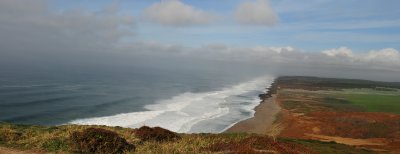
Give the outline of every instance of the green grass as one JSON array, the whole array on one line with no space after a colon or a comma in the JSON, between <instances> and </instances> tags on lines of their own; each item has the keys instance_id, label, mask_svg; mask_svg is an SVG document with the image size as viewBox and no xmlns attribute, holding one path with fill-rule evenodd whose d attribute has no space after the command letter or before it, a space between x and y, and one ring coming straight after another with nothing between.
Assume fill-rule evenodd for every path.
<instances>
[{"instance_id":1,"label":"green grass","mask_svg":"<svg viewBox=\"0 0 400 154\"><path fill-rule=\"evenodd\" d=\"M378 112L382 112L389 113L400 114L400 92L398 89L394 89L383 91L370 88L360 88L356 89L354 88L350 89L334 90L308 91L296 92L281 92L283 97L298 99L296 95L300 94L305 95L298 98L307 98L304 96L313 96L317 99L312 99L315 101L321 102L320 106L321 105L325 106L336 111L343 111ZM290 109L304 109L305 106L298 103L296 103L300 101L284 101L284 107Z\"/></svg>"},{"instance_id":2,"label":"green grass","mask_svg":"<svg viewBox=\"0 0 400 154\"><path fill-rule=\"evenodd\" d=\"M348 93L355 94L369 94L386 95L400 95L400 90L398 89L391 89L386 88L388 90L383 90L384 88L353 88L351 89L343 89L340 91L337 92L341 93L345 93L350 94Z\"/></svg>"},{"instance_id":3,"label":"green grass","mask_svg":"<svg viewBox=\"0 0 400 154\"><path fill-rule=\"evenodd\" d=\"M400 96L398 95L389 95L369 94L344 94L343 97L350 102L355 105L362 107L365 111L370 112L384 112L391 113L400 114Z\"/></svg>"}]
</instances>

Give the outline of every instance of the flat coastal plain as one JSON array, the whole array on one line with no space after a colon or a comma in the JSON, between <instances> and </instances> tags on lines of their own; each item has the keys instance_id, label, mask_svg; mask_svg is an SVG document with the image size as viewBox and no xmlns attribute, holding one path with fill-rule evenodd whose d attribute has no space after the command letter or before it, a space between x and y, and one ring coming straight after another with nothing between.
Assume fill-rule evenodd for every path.
<instances>
[{"instance_id":1,"label":"flat coastal plain","mask_svg":"<svg viewBox=\"0 0 400 154\"><path fill-rule=\"evenodd\" d=\"M254 133L267 135L277 138L287 138L311 140L316 140L326 142L335 142L355 147L379 152L400 153L400 83L371 81L365 80L325 78L294 76L290 77L278 77L270 89L272 97L266 99L255 108L255 117L239 122L225 132L237 132Z\"/></svg>"}]
</instances>

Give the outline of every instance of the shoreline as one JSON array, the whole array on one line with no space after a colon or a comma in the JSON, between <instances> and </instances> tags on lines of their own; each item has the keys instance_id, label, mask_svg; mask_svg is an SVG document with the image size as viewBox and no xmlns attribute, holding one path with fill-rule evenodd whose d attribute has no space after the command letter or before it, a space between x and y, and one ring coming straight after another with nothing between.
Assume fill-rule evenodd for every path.
<instances>
[{"instance_id":1,"label":"shoreline","mask_svg":"<svg viewBox=\"0 0 400 154\"><path fill-rule=\"evenodd\" d=\"M223 132L221 133L250 133L263 134L267 134L268 131L272 126L276 118L276 117L281 110L281 108L276 102L276 91L277 87L275 82L274 81L268 89L267 93L259 95L262 100L259 105L257 105L254 109L255 112L253 117L240 121L236 123L229 128L227 129Z\"/></svg>"},{"instance_id":2,"label":"shoreline","mask_svg":"<svg viewBox=\"0 0 400 154\"><path fill-rule=\"evenodd\" d=\"M272 125L275 120L277 115L281 110L280 106L275 102L276 96L277 95L272 95L272 97L270 97L262 101L259 105L254 108L255 112L254 116L248 119L243 120L235 124L231 127L229 128L225 131L222 133L243 133L243 132L247 133L266 134L268 129L269 130L272 126Z\"/></svg>"}]
</instances>

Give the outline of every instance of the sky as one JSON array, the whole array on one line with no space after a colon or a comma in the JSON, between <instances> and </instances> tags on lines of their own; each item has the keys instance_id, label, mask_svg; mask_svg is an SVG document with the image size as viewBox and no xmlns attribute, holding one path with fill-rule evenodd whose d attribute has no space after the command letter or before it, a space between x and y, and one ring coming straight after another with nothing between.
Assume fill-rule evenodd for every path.
<instances>
[{"instance_id":1,"label":"sky","mask_svg":"<svg viewBox=\"0 0 400 154\"><path fill-rule=\"evenodd\" d=\"M44 65L59 63L72 63L85 65L98 63L95 59L101 59L106 63L128 63L133 59L140 61L144 57L151 59L163 58L170 59L195 59L201 61L213 61L243 63L261 66L272 66L277 69L296 68L310 70L323 70L327 76L345 76L350 73L349 77L367 76L382 79L382 70L391 76L383 80L394 80L400 75L400 10L397 8L400 4L398 0L348 0L344 1L326 0L306 0L302 1L284 0L187 0L81 0L77 1L65 0L37 0L33 1L17 0L0 0L0 64L5 68L9 66L19 66L24 67L35 62ZM297 74L292 71L286 74Z\"/></svg>"},{"instance_id":2,"label":"sky","mask_svg":"<svg viewBox=\"0 0 400 154\"><path fill-rule=\"evenodd\" d=\"M135 39L196 46L213 43L221 43L230 45L245 46L263 45L270 46L291 46L313 52L345 46L360 52L365 52L373 49L392 48L399 49L400 34L400 11L396 7L400 3L395 0L388 0L384 2L376 0L353 0L345 1L323 0L307 0L303 1L283 0L273 0L269 1L257 0L204 0L200 1L188 0L177 2L163 2L152 0L122 0L117 2L119 6L118 13L132 15L136 20ZM98 11L110 5L112 1L101 0L94 3L88 0L77 1L57 0L51 2L50 8L57 10L63 10L80 8L94 11ZM245 21L237 19L238 8L246 3L253 3L261 8L256 13L262 21L261 15L265 13L265 20L270 19L270 22L257 24L257 19L244 24ZM154 14L156 9L145 12L153 5L164 4L166 11L175 11L176 15L171 13L170 22L156 22L160 20L148 20L149 16L143 18L153 10ZM252 15L246 13L251 11L243 10L244 19L250 19ZM178 8L189 7L193 10L186 13ZM171 6L171 10L167 10L167 3L177 3L176 6ZM263 12L262 3L267 3L267 12ZM193 22L200 19L204 15L204 21ZM200 13L197 17L188 14ZM187 15L187 19L182 18L183 14ZM248 8L253 11L258 9ZM273 14L270 18L267 14ZM187 39L189 37L194 39Z\"/></svg>"}]
</instances>

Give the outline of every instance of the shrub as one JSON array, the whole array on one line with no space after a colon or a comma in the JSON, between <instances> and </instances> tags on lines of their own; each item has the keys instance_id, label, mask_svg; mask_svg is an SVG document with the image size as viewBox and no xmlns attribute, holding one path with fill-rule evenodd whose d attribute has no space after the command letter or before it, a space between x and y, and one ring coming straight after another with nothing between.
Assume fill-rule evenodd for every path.
<instances>
[{"instance_id":1,"label":"shrub","mask_svg":"<svg viewBox=\"0 0 400 154\"><path fill-rule=\"evenodd\" d=\"M125 139L121 137L116 133L115 132L99 128L89 128L81 132L76 132L72 133L71 137L72 143L72 148L75 152L84 153L105 153L109 154L113 153L122 153L126 151L134 150L135 148L133 145L128 143Z\"/></svg>"},{"instance_id":2,"label":"shrub","mask_svg":"<svg viewBox=\"0 0 400 154\"><path fill-rule=\"evenodd\" d=\"M160 127L156 127L152 128L147 126L143 126L138 129L134 131L136 137L137 137L142 141L155 141L159 142L166 141L170 141L180 139L180 136L179 136L175 133L166 129L164 129Z\"/></svg>"}]
</instances>

